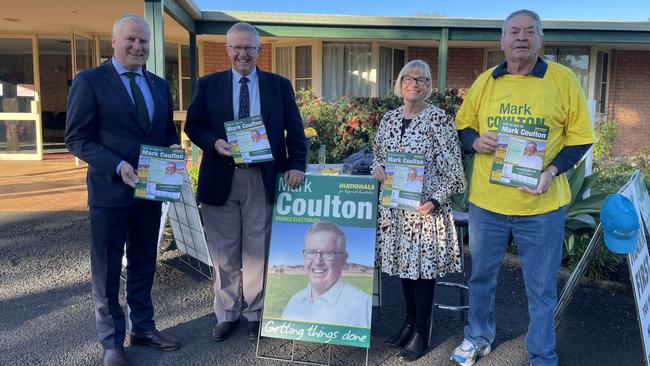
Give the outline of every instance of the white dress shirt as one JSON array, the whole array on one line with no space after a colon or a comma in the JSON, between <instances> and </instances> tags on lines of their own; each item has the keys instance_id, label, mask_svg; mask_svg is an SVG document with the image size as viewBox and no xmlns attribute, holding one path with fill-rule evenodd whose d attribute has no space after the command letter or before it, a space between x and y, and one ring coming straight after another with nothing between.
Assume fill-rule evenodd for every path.
<instances>
[{"instance_id":1,"label":"white dress shirt","mask_svg":"<svg viewBox=\"0 0 650 366\"><path fill-rule=\"evenodd\" d=\"M518 165L531 168L538 169L542 169L543 162L542 158L537 155L533 155L529 156L528 155L524 155L520 160Z\"/></svg>"},{"instance_id":2,"label":"white dress shirt","mask_svg":"<svg viewBox=\"0 0 650 366\"><path fill-rule=\"evenodd\" d=\"M281 318L284 320L291 320L332 324L345 326L370 327L371 322L372 300L368 294L348 284L340 278L329 290L312 301L311 296L311 285L309 285L295 294L290 300L283 311Z\"/></svg>"}]
</instances>

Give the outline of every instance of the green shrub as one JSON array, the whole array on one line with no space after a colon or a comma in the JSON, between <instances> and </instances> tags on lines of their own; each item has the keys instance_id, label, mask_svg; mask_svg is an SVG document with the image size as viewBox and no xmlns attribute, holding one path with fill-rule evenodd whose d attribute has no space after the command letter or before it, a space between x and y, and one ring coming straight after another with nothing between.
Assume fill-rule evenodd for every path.
<instances>
[{"instance_id":1,"label":"green shrub","mask_svg":"<svg viewBox=\"0 0 650 366\"><path fill-rule=\"evenodd\" d=\"M329 102L317 96L310 90L296 91L296 101L302 117L305 128L313 127L318 135L310 140L309 162L316 162L319 145L325 145L327 162L341 162L343 158L359 150L363 147L372 145L379 123L386 112L402 105L401 99L393 95L385 97L342 97L333 102ZM457 89L450 89L443 95L435 91L429 99L430 102L454 116L463 100L458 96Z\"/></svg>"},{"instance_id":2,"label":"green shrub","mask_svg":"<svg viewBox=\"0 0 650 366\"><path fill-rule=\"evenodd\" d=\"M594 186L595 193L615 193L625 184L636 170L641 170L647 186L650 178L650 148L641 148L637 156L631 157L623 157L611 158L611 149L616 138L617 130L616 123L613 121L598 123L595 129L596 136L596 140L593 146L593 171L598 174L598 179Z\"/></svg>"},{"instance_id":3,"label":"green shrub","mask_svg":"<svg viewBox=\"0 0 650 366\"><path fill-rule=\"evenodd\" d=\"M321 144L326 146L326 157L329 162L333 161L331 155L336 143L333 138L337 133L338 120L337 119L335 105L326 101L321 98L316 96L311 90L301 90L296 92L296 100L303 122L305 128L312 127L317 131L317 135L310 140L310 150L308 154L308 162L317 162L318 149Z\"/></svg>"},{"instance_id":4,"label":"green shrub","mask_svg":"<svg viewBox=\"0 0 650 366\"><path fill-rule=\"evenodd\" d=\"M608 194L617 192L629 179L637 169L641 170L647 184L650 177L650 161L647 154L642 149L637 157L625 157L611 158L611 150L616 138L616 123L612 121L600 123L596 126L596 140L593 146L593 175L584 179L591 191L591 200L600 200ZM599 221L599 210L594 212L595 205L589 213L590 218L581 213L580 215L569 215L576 201L572 201L567 212L567 223L565 227L565 242L567 251L563 260L572 270L582 257ZM596 280L607 279L617 279L616 270L624 258L608 250L601 239L597 249L586 270L586 277ZM573 200L580 198L585 189L581 189L576 193L570 176ZM577 168L574 173L581 170Z\"/></svg>"},{"instance_id":5,"label":"green shrub","mask_svg":"<svg viewBox=\"0 0 650 366\"><path fill-rule=\"evenodd\" d=\"M596 125L595 130L596 137L595 142L593 146L593 157L594 161L600 161L608 159L611 157L611 149L614 143L616 136L616 122L612 121L605 121Z\"/></svg>"},{"instance_id":6,"label":"green shrub","mask_svg":"<svg viewBox=\"0 0 650 366\"><path fill-rule=\"evenodd\" d=\"M365 97L353 97L348 100L341 98L336 101L336 112L339 123L336 136L334 134L334 148L332 152L332 158L336 161L341 161L347 156L357 151L366 146L371 146L374 140L378 126L384 114L388 111L397 108L401 105L401 100L394 96L377 98Z\"/></svg>"},{"instance_id":7,"label":"green shrub","mask_svg":"<svg viewBox=\"0 0 650 366\"><path fill-rule=\"evenodd\" d=\"M595 280L612 280L617 279L615 273L619 264L623 262L624 256L613 253L607 249L601 237L599 244L589 263L585 272L585 277ZM576 238L573 254L568 254L565 258L565 262L569 267L573 271L584 253L593 235L593 233L584 233Z\"/></svg>"},{"instance_id":8,"label":"green shrub","mask_svg":"<svg viewBox=\"0 0 650 366\"><path fill-rule=\"evenodd\" d=\"M198 182L199 166L195 165L189 168L188 169L188 174L189 178L192 188L193 191L196 195L198 188Z\"/></svg>"}]
</instances>

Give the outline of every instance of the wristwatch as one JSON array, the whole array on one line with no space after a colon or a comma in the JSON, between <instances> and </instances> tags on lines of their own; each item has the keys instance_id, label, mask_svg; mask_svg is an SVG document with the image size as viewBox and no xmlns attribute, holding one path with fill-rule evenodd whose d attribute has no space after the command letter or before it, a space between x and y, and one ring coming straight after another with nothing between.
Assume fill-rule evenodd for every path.
<instances>
[{"instance_id":1,"label":"wristwatch","mask_svg":"<svg viewBox=\"0 0 650 366\"><path fill-rule=\"evenodd\" d=\"M556 171L552 169L547 169L549 170L545 170L545 172L549 173L552 177L553 178L557 176L557 171Z\"/></svg>"}]
</instances>

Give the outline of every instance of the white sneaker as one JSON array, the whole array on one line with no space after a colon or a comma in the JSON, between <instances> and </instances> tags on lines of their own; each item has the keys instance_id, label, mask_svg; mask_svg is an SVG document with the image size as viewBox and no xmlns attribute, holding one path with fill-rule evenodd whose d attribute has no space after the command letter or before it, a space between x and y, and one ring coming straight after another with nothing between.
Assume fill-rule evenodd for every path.
<instances>
[{"instance_id":1,"label":"white sneaker","mask_svg":"<svg viewBox=\"0 0 650 366\"><path fill-rule=\"evenodd\" d=\"M475 363L477 358L485 356L491 352L491 344L481 348L476 348L471 342L466 339L464 339L462 343L455 349L450 358L453 361L462 366L470 366Z\"/></svg>"}]
</instances>

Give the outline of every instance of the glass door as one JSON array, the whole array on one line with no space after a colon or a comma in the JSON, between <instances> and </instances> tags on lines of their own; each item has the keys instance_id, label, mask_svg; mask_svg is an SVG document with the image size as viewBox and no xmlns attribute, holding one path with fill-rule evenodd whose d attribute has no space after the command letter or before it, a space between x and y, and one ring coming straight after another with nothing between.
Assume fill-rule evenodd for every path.
<instances>
[{"instance_id":1,"label":"glass door","mask_svg":"<svg viewBox=\"0 0 650 366\"><path fill-rule=\"evenodd\" d=\"M38 112L38 106L39 98L37 85L35 84L37 69L34 57L36 45L34 43L35 38L0 38L0 160L38 160L42 158L42 139L40 131L40 116Z\"/></svg>"},{"instance_id":2,"label":"glass door","mask_svg":"<svg viewBox=\"0 0 650 366\"><path fill-rule=\"evenodd\" d=\"M43 145L44 154L48 157L52 154L58 154L67 153L64 143L64 138L66 119L67 98L73 75L72 66L73 62L72 57L71 35L65 36L48 36L38 35L38 51L41 99L41 110Z\"/></svg>"},{"instance_id":3,"label":"glass door","mask_svg":"<svg viewBox=\"0 0 650 366\"><path fill-rule=\"evenodd\" d=\"M81 71L88 69L94 66L95 54L94 40L91 36L87 36L77 33L73 34L74 44L74 49L73 51L75 56L74 71L74 76Z\"/></svg>"}]
</instances>

